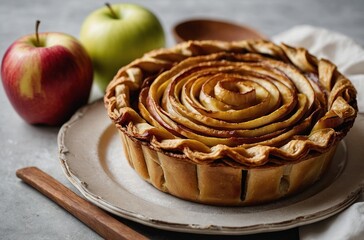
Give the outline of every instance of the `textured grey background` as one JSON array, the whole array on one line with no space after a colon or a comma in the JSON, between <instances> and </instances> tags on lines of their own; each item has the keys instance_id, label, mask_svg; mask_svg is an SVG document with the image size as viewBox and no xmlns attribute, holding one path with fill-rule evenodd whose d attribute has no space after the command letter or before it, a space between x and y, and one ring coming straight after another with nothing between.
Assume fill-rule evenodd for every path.
<instances>
[{"instance_id":1,"label":"textured grey background","mask_svg":"<svg viewBox=\"0 0 364 240\"><path fill-rule=\"evenodd\" d=\"M63 174L58 160L57 135L59 128L30 126L23 122L14 111L6 97L3 88L0 88L0 239L101 239L98 235L55 204L20 181L15 175L15 171L20 168L32 165L36 166L47 172L77 193L76 189L68 182ZM325 0L317 1L313 0L305 1L281 0L186 0L182 1L162 0L128 0L142 5L152 10L160 19L165 29L169 46L174 44L170 31L173 25L182 20L192 17L203 17L224 19L251 26L257 29L269 37L299 24L308 24L324 27L347 35L355 40L360 44L364 46L364 0ZM42 20L40 31L56 31L68 33L77 37L83 20L91 11L101 6L104 1L94 0L81 1L63 0L31 0L14 0L10 1L0 0L0 54L1 58L9 45L20 36L33 32L35 20ZM217 236L190 235L157 230L120 219L125 223L155 239L221 239ZM287 231L242 237L243 239L278 239L287 238L293 239L298 237L297 229ZM97 90L92 93L92 99L100 98L101 94ZM228 239L242 239L241 237L231 237Z\"/></svg>"}]
</instances>

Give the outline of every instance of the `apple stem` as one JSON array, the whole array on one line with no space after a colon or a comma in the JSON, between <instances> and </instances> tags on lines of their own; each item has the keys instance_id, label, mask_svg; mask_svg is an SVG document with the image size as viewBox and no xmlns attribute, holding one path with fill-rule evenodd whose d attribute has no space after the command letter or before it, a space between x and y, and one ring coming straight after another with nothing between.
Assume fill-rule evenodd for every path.
<instances>
[{"instance_id":1,"label":"apple stem","mask_svg":"<svg viewBox=\"0 0 364 240\"><path fill-rule=\"evenodd\" d=\"M105 3L105 4L109 9L111 13L111 14L116 20L118 17L111 6L110 3Z\"/></svg>"},{"instance_id":2,"label":"apple stem","mask_svg":"<svg viewBox=\"0 0 364 240\"><path fill-rule=\"evenodd\" d=\"M36 42L37 46L40 46L40 43L38 31L40 23L40 20L38 20L37 19L35 28Z\"/></svg>"}]
</instances>

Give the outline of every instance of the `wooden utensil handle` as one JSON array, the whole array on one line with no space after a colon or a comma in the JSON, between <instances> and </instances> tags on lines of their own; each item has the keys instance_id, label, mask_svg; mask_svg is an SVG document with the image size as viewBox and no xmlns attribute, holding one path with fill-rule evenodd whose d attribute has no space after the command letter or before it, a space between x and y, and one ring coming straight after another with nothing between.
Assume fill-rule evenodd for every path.
<instances>
[{"instance_id":1,"label":"wooden utensil handle","mask_svg":"<svg viewBox=\"0 0 364 240\"><path fill-rule=\"evenodd\" d=\"M33 187L65 209L92 229L105 239L124 239L143 240L148 238L125 225L101 209L91 203L80 197L48 174L35 167L28 167L17 170L16 175L26 183Z\"/></svg>"}]
</instances>

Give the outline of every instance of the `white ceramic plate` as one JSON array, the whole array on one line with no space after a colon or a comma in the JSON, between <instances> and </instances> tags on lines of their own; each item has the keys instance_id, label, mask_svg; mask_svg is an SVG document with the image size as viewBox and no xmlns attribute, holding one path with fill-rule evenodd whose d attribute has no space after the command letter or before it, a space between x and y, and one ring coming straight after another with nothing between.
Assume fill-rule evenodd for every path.
<instances>
[{"instance_id":1,"label":"white ceramic plate","mask_svg":"<svg viewBox=\"0 0 364 240\"><path fill-rule=\"evenodd\" d=\"M364 163L361 159L364 153L360 139L364 139L364 116L358 116L355 125L346 139L346 144L340 144L328 174L313 187L297 196L285 199L272 204L253 207L217 207L188 202L158 191L140 178L127 163L122 151L122 145L115 128L112 124L101 101L97 101L85 107L79 111L61 128L58 138L61 164L67 177L76 188L90 201L109 212L134 221L157 228L177 231L210 234L248 234L282 230L322 220L341 211L353 203L361 191L364 177Z\"/></svg>"}]
</instances>

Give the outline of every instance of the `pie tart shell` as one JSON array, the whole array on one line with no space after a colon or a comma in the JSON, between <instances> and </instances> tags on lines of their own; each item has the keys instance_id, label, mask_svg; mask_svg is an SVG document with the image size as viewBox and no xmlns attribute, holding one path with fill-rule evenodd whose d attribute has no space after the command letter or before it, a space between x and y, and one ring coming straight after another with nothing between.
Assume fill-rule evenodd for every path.
<instances>
[{"instance_id":1,"label":"pie tart shell","mask_svg":"<svg viewBox=\"0 0 364 240\"><path fill-rule=\"evenodd\" d=\"M265 41L246 41L229 43L213 41L185 42L171 49L154 51L120 69L107 88L104 99L108 114L115 124L120 134L126 157L131 167L145 180L161 191L186 200L213 205L236 206L256 205L271 202L303 191L320 179L328 168L339 143L351 128L357 115L356 90L349 80L344 77L330 61L323 59L318 59L301 48L293 48L283 44L279 46ZM286 73L285 78L292 75L302 76L294 80L295 95L299 98L298 92L306 93L308 105L298 103L298 109L306 109L308 114L302 116L303 120L299 124L287 127L289 134L270 142L270 134L263 135L268 138L254 145L235 143L220 144L220 138L210 138L199 141L194 139L175 137L173 131L185 131L172 127L172 133L160 126L166 122L159 123L155 118L159 118L154 102L162 101L159 96L165 90L161 87L153 90L149 98L143 100L142 88L158 76L169 77L164 71L180 65L179 61L191 59L192 64L196 56L208 55L207 60L216 58L222 52L238 54L242 52L254 53L258 53L262 57L269 55L272 59L268 63ZM134 105L137 94L141 97L140 108L146 117L142 118ZM295 71L291 67L281 68L275 59L279 59L295 66ZM153 118L144 112L149 103ZM316 79L306 80L315 77L308 75L303 78L302 73L315 73ZM212 147L206 145L211 139L215 141ZM234 55L229 55L225 60L229 60ZM291 130L295 136L289 136ZM316 119L316 112L320 117ZM254 131L253 127L247 129Z\"/></svg>"},{"instance_id":2,"label":"pie tart shell","mask_svg":"<svg viewBox=\"0 0 364 240\"><path fill-rule=\"evenodd\" d=\"M327 169L336 151L337 144L332 146L327 152L323 153L311 154L302 160L278 166L266 166L255 168L234 167L224 164L200 164L189 161L180 156L176 156L152 149L150 145L129 136L124 132L119 130L120 135L123 145L124 152L129 164L138 174L143 179L148 182L161 191L171 194L182 199L205 204L229 206L242 206L262 204L283 198L302 191L320 179Z\"/></svg>"}]
</instances>

